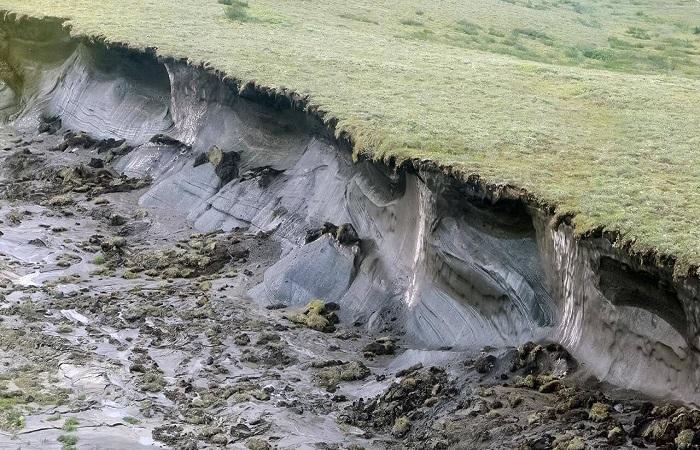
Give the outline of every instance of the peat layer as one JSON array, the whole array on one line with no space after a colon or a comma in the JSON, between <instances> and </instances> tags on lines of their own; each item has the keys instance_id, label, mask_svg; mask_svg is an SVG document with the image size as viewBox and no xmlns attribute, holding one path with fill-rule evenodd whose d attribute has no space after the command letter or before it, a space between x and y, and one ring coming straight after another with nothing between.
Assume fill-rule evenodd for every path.
<instances>
[{"instance_id":1,"label":"peat layer","mask_svg":"<svg viewBox=\"0 0 700 450\"><path fill-rule=\"evenodd\" d=\"M262 281L247 292L259 304L303 305L316 297L340 305L341 320L369 329L400 332L414 349L450 348L468 350L521 344L528 340L551 340L563 344L591 375L613 384L695 404L700 403L699 282L694 278L673 278L673 266L613 246L614 236L592 235L578 239L568 224L551 216L551 210L516 189L486 186L426 163L410 162L397 167L367 160L353 161L345 138L333 139L332 122L324 124L314 112L300 112L304 105L300 97L269 92L257 86L241 86L205 69L101 43L74 40L56 21L19 21L7 16L2 26L0 104L4 117L20 130L48 129L81 131L94 140L115 139L110 155L117 170L132 178L151 177L152 184L140 198L140 205L159 209L181 218L202 232L241 227L267 234L282 247L280 259L265 271Z\"/></svg>"}]
</instances>

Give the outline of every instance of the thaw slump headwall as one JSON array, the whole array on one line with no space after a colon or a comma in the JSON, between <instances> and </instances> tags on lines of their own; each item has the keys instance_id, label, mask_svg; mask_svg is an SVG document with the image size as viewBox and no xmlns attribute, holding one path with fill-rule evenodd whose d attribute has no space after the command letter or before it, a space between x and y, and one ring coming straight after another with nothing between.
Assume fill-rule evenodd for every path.
<instances>
[{"instance_id":1,"label":"thaw slump headwall","mask_svg":"<svg viewBox=\"0 0 700 450\"><path fill-rule=\"evenodd\" d=\"M341 303L343 320L377 330L391 329L405 333L409 345L428 348L450 347L467 349L518 344L528 339L547 338L563 342L598 378L641 391L699 402L697 366L698 284L697 279L673 280L671 267L658 267L612 247L604 236L576 240L569 226L555 223L547 213L523 197L500 198L486 186L468 182L428 164L410 164L396 168L369 161L354 163L316 117L288 108L271 108L272 98L250 89L244 91L253 101L239 97L237 87L210 72L175 61L159 60L151 55L72 40L58 22L16 21L5 17L1 55L8 66L0 92L7 118L22 129L35 130L41 115L62 117L64 129L84 130L100 138L126 138L136 149L117 162L116 169L132 174L153 176L154 183L141 199L142 204L185 215L198 230L245 228L269 232L284 245L280 260L266 272L263 282L249 293L258 302L300 304L317 297ZM239 177L222 187L211 165L193 166L194 157L212 145L241 154ZM363 242L358 246L342 246L328 235L304 245L305 232L326 222L354 224ZM155 133L164 133L192 146L162 145L148 142Z\"/></svg>"}]
</instances>

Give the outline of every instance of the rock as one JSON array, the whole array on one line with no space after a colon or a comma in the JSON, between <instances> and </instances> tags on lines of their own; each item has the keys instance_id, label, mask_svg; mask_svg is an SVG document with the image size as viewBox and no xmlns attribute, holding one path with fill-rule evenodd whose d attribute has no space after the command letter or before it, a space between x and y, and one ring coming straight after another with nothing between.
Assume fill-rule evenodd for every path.
<instances>
[{"instance_id":1,"label":"rock","mask_svg":"<svg viewBox=\"0 0 700 450\"><path fill-rule=\"evenodd\" d=\"M105 161L100 158L93 158L95 157L91 158L88 164L87 163L88 167L95 168L102 168L105 166L104 162Z\"/></svg>"},{"instance_id":2,"label":"rock","mask_svg":"<svg viewBox=\"0 0 700 450\"><path fill-rule=\"evenodd\" d=\"M690 448L692 444L695 437L694 431L690 429L684 429L677 435L674 441L678 450L684 450Z\"/></svg>"},{"instance_id":3,"label":"rock","mask_svg":"<svg viewBox=\"0 0 700 450\"><path fill-rule=\"evenodd\" d=\"M409 432L411 427L411 423L409 419L405 416L400 416L402 417L397 418L394 423L392 427L391 434L395 437L400 438L405 436Z\"/></svg>"},{"instance_id":4,"label":"rock","mask_svg":"<svg viewBox=\"0 0 700 450\"><path fill-rule=\"evenodd\" d=\"M589 419L597 422L601 422L607 420L610 416L610 409L608 404L597 402L591 406L589 413Z\"/></svg>"}]
</instances>

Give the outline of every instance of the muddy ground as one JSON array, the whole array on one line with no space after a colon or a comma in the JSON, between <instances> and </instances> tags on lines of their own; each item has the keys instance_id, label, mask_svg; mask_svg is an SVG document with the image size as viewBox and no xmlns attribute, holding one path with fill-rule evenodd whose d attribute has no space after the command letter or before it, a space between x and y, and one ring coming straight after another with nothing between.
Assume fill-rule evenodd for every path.
<instances>
[{"instance_id":1,"label":"muddy ground","mask_svg":"<svg viewBox=\"0 0 700 450\"><path fill-rule=\"evenodd\" d=\"M337 322L336 305L313 299L306 308L262 308L246 299L246 292L261 281L264 271L280 258L281 247L271 237L241 229L226 233L197 233L174 211L141 208L137 202L151 180L122 177L110 165L130 149L120 142L96 142L81 134L61 135L47 122L39 133L23 134L6 126L0 130L0 431L1 449L294 448L344 449L375 448L553 449L616 448L700 448L700 413L681 406L646 401L638 395L599 385L558 345L527 343L516 349L484 349L476 353L409 348L390 330L374 336L358 325Z\"/></svg>"}]
</instances>

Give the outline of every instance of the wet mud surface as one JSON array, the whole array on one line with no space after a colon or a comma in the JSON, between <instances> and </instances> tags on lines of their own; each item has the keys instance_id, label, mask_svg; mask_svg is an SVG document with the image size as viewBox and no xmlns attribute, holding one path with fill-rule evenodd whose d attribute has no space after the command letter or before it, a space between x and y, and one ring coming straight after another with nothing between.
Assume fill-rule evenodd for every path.
<instances>
[{"instance_id":1,"label":"wet mud surface","mask_svg":"<svg viewBox=\"0 0 700 450\"><path fill-rule=\"evenodd\" d=\"M262 281L264 272L279 260L282 248L269 234L240 228L198 234L173 210L139 206L139 198L151 183L150 178L125 177L112 167L128 150L122 143L99 141L74 133L65 136L45 125L41 134L24 134L9 127L0 128L0 405L0 449L277 448L453 448L476 449L699 448L700 413L681 406L637 400L641 395L614 390L591 381L571 356L558 344L526 343L517 348L485 348L479 354L446 349L426 350L407 344L402 333L388 329L374 335L356 324L339 321L340 305L312 298L307 306L260 305L249 300L246 293ZM320 230L308 230L307 245L324 236L336 247L357 245L355 229L327 224ZM222 156L214 152L197 164L221 164ZM236 175L216 167L226 177Z\"/></svg>"}]
</instances>

